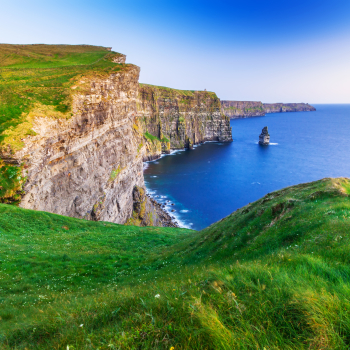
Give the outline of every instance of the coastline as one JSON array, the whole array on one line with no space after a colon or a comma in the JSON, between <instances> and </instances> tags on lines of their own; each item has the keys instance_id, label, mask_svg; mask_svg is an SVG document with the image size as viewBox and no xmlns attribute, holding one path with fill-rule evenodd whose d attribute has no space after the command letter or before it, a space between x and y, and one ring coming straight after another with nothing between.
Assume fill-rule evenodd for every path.
<instances>
[{"instance_id":1,"label":"coastline","mask_svg":"<svg viewBox=\"0 0 350 350\"><path fill-rule=\"evenodd\" d=\"M158 194L154 197L155 192L149 188L147 182L145 182L146 194L156 208L157 213L161 219L165 227L174 227L181 228L192 229L191 227L183 222L177 217L177 213L172 211L171 206L175 204L170 201L171 200L167 200L163 203L155 199L159 197L166 200L167 196L162 194ZM148 163L154 162L166 156L170 156L176 153L181 152L187 150L184 148L182 149L174 149L167 153L163 153L155 159L149 160L143 162L143 171L148 167ZM194 149L195 148L202 143L195 145ZM218 142L216 141L205 141L208 142Z\"/></svg>"}]
</instances>

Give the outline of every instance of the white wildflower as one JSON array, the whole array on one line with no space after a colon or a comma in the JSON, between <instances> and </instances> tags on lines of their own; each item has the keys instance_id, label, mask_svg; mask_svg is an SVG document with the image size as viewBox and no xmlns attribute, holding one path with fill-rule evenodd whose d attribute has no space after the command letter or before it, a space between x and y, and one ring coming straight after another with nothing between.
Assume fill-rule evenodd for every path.
<instances>
[{"instance_id":1,"label":"white wildflower","mask_svg":"<svg viewBox=\"0 0 350 350\"><path fill-rule=\"evenodd\" d=\"M156 294L155 297L156 298L160 298L160 294Z\"/></svg>"}]
</instances>

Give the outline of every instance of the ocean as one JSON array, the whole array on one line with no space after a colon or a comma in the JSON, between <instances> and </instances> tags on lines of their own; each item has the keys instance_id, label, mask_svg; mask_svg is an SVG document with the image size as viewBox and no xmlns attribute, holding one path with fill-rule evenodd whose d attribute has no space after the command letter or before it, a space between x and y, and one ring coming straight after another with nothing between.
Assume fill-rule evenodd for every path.
<instances>
[{"instance_id":1,"label":"ocean","mask_svg":"<svg viewBox=\"0 0 350 350\"><path fill-rule=\"evenodd\" d=\"M292 185L321 179L327 177L350 177L350 105L315 105L317 112L296 112L271 114L261 117L231 120L233 143L222 143L210 142L196 146L194 150L179 150L158 160L146 163L144 171L146 186L149 194L159 202L166 204L166 210L175 217L180 226L200 230L221 219L241 207L260 198L270 192ZM258 138L263 126L268 126L270 137L270 146L259 146Z\"/></svg>"}]
</instances>

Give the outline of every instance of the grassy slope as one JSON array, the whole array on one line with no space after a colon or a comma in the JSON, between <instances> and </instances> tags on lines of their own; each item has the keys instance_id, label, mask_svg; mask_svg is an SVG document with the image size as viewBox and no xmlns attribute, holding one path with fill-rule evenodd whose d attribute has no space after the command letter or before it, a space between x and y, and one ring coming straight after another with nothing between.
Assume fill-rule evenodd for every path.
<instances>
[{"instance_id":1,"label":"grassy slope","mask_svg":"<svg viewBox=\"0 0 350 350\"><path fill-rule=\"evenodd\" d=\"M0 205L1 273L0 338L5 349L84 349L223 349L348 349L350 345L350 234L350 181L346 179L327 179L296 186L269 194L260 200L239 210L217 223L200 232L178 229L129 227L100 222L90 222Z\"/></svg>"},{"instance_id":2,"label":"grassy slope","mask_svg":"<svg viewBox=\"0 0 350 350\"><path fill-rule=\"evenodd\" d=\"M127 70L129 66L112 62L110 58L121 54L110 52L105 48L92 46L46 45L14 45L0 44L0 152L10 153L20 150L24 145L22 138L36 134L32 129L33 116L44 116L58 118L71 118L72 97L74 93L84 93L86 87L82 84L77 84L81 76L89 77L104 76L116 71ZM19 201L21 188L24 181L21 177L22 169L19 167L5 164L0 157L0 202L11 203Z\"/></svg>"}]
</instances>

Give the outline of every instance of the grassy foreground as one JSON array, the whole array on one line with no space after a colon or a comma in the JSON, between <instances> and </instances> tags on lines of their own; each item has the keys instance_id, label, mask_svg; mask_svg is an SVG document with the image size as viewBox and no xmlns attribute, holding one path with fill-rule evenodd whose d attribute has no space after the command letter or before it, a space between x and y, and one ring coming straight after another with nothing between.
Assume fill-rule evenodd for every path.
<instances>
[{"instance_id":1,"label":"grassy foreground","mask_svg":"<svg viewBox=\"0 0 350 350\"><path fill-rule=\"evenodd\" d=\"M158 228L141 228L101 222L92 222L21 209L13 206L0 205L0 349L302 349L348 349L350 345L350 181L346 179L325 179L315 182L291 187L272 193L199 232L182 229Z\"/></svg>"}]
</instances>

